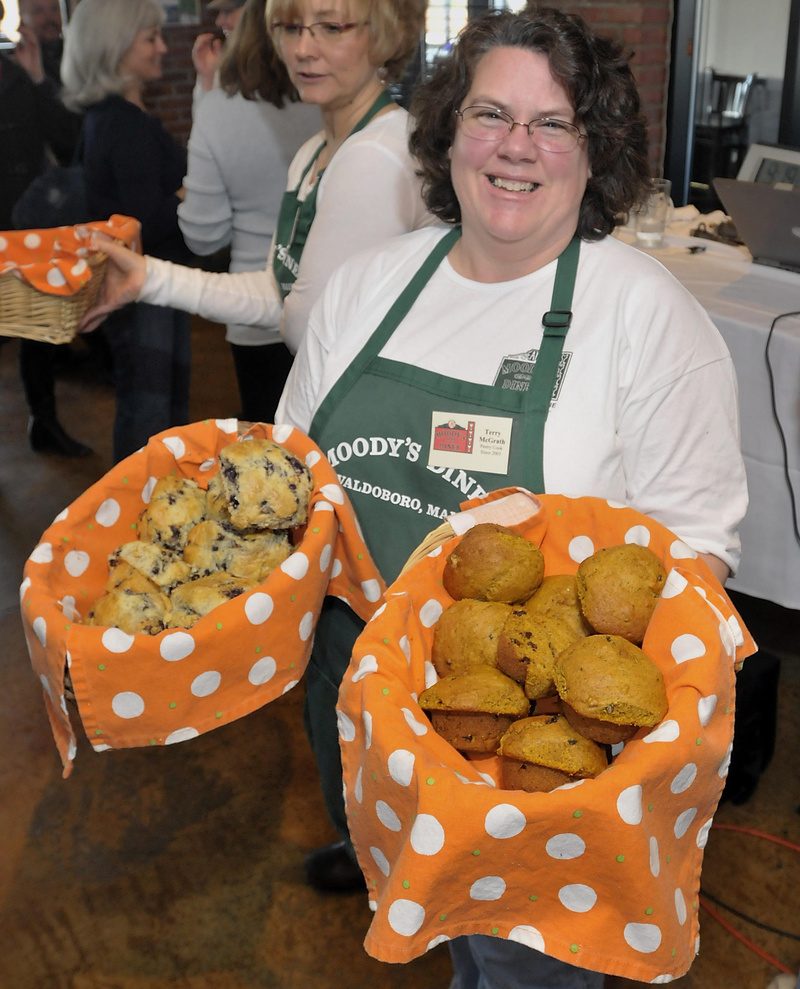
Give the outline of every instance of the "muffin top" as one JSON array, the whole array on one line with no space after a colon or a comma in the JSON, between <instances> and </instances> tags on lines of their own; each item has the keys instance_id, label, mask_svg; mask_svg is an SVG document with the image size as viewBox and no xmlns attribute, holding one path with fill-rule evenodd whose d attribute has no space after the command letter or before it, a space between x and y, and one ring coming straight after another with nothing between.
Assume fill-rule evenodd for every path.
<instances>
[{"instance_id":1,"label":"muffin top","mask_svg":"<svg viewBox=\"0 0 800 989\"><path fill-rule=\"evenodd\" d=\"M575 638L590 635L595 631L587 621L581 609L576 575L556 574L545 577L541 585L530 599L525 604L526 610L531 614L555 615L570 626L575 633Z\"/></svg>"},{"instance_id":2,"label":"muffin top","mask_svg":"<svg viewBox=\"0 0 800 989\"><path fill-rule=\"evenodd\" d=\"M642 642L651 617L660 597L668 574L660 559L649 548L635 544L624 544L601 549L581 563L576 574L579 599L584 616L596 632L621 636L637 644Z\"/></svg>"},{"instance_id":3,"label":"muffin top","mask_svg":"<svg viewBox=\"0 0 800 989\"><path fill-rule=\"evenodd\" d=\"M658 667L638 646L619 636L598 634L577 640L556 659L553 672L555 685L560 698L582 716L621 725L632 725L653 727L663 719L667 712L668 706L662 673Z\"/></svg>"},{"instance_id":4,"label":"muffin top","mask_svg":"<svg viewBox=\"0 0 800 989\"><path fill-rule=\"evenodd\" d=\"M443 586L454 599L470 598L514 604L527 600L541 584L544 572L544 558L539 548L510 529L493 523L483 523L475 526L467 531L447 558L443 573Z\"/></svg>"},{"instance_id":5,"label":"muffin top","mask_svg":"<svg viewBox=\"0 0 800 989\"><path fill-rule=\"evenodd\" d=\"M529 714L530 705L521 686L495 668L481 665L463 673L443 678L424 691L419 698L419 703L423 710L440 711L477 712L496 714L508 714L519 717Z\"/></svg>"},{"instance_id":6,"label":"muffin top","mask_svg":"<svg viewBox=\"0 0 800 989\"><path fill-rule=\"evenodd\" d=\"M607 768L608 762L604 749L575 731L562 714L536 715L515 721L503 735L497 752L502 756L559 770L573 776L594 777Z\"/></svg>"},{"instance_id":7,"label":"muffin top","mask_svg":"<svg viewBox=\"0 0 800 989\"><path fill-rule=\"evenodd\" d=\"M511 612L511 606L501 602L478 601L466 598L455 602L445 609L435 626L431 655L432 662L439 676L445 676L463 672L478 664L495 666L497 662L497 644L504 623Z\"/></svg>"}]
</instances>

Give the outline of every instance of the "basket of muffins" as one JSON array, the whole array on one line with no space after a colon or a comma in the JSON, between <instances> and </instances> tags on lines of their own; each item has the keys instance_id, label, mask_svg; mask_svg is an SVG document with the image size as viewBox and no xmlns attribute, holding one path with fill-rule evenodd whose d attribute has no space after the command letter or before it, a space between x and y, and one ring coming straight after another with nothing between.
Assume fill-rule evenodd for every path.
<instances>
[{"instance_id":1,"label":"basket of muffins","mask_svg":"<svg viewBox=\"0 0 800 989\"><path fill-rule=\"evenodd\" d=\"M348 821L375 911L365 947L383 961L408 961L448 938L477 933L506 937L582 967L648 982L670 981L687 970L698 947L697 896L704 840L723 786L732 739L735 668L756 648L726 594L698 555L662 525L626 506L595 499L531 494L510 488L473 503L431 542L387 591L386 606L366 624L340 692L339 721ZM520 499L528 503L527 518L518 513Z\"/></svg>"},{"instance_id":2,"label":"basket of muffins","mask_svg":"<svg viewBox=\"0 0 800 989\"><path fill-rule=\"evenodd\" d=\"M74 700L83 727L95 751L185 741L249 713L292 688L303 676L321 603L328 592L343 596L363 618L372 615L384 587L357 528L351 506L327 460L307 436L288 427L258 424L242 429L235 419L202 422L162 433L113 469L56 518L27 561L21 593L22 614L32 663L42 683L46 707L67 775L77 750L67 700Z\"/></svg>"}]
</instances>

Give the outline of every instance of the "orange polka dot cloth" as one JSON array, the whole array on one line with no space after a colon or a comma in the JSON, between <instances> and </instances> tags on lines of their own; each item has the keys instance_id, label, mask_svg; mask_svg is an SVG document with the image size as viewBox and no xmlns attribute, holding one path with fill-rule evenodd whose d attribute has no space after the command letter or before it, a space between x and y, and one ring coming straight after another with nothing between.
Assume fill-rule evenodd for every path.
<instances>
[{"instance_id":1,"label":"orange polka dot cloth","mask_svg":"<svg viewBox=\"0 0 800 989\"><path fill-rule=\"evenodd\" d=\"M47 294L62 296L74 295L93 276L86 259L89 255L89 241L94 230L105 233L137 252L141 251L139 221L127 216L113 215L106 221L99 221L73 226L58 227L38 230L0 231L0 276L12 272L33 287Z\"/></svg>"},{"instance_id":2,"label":"orange polka dot cloth","mask_svg":"<svg viewBox=\"0 0 800 989\"><path fill-rule=\"evenodd\" d=\"M78 620L103 592L108 575L107 554L135 537L132 526L147 503L156 480L171 474L192 479L204 487L218 466L218 451L237 440L238 421L206 421L155 435L144 448L120 463L61 513L43 535L25 565L21 593L21 612L32 664L43 686L45 704L67 777L72 769L76 745L64 692L64 670L68 668L83 727L95 750L167 744L186 740L248 714L286 692L300 680L308 660L316 619L326 592L342 597L364 620L372 615L386 589L358 531L353 510L331 466L310 438L290 427L255 425L244 436L273 438L309 465L314 482L308 522L292 555L258 587L217 607L188 630L167 630L157 635L128 635L118 629L86 626Z\"/></svg>"},{"instance_id":3,"label":"orange polka dot cloth","mask_svg":"<svg viewBox=\"0 0 800 989\"><path fill-rule=\"evenodd\" d=\"M434 624L452 600L440 584L444 562L456 539L452 539L413 566L388 589L385 604L359 636L340 694L338 717L349 825L375 913L364 944L369 954L385 962L407 962L451 937L479 933L507 938L584 968L653 983L671 982L687 970L698 948L698 892L703 851L729 763L733 730L735 666L756 647L718 582L697 555L663 526L627 507L592 498L571 498L506 489L463 507L475 510L449 519L460 534L477 520L505 523L542 547L547 574L574 573L580 562L601 547L630 542L648 545L664 560L669 576L642 647L664 673L670 709L661 724L616 748L612 765L598 777L539 794L500 789L497 757L465 758L435 733L417 702L418 694L438 678L429 660Z\"/></svg>"}]
</instances>

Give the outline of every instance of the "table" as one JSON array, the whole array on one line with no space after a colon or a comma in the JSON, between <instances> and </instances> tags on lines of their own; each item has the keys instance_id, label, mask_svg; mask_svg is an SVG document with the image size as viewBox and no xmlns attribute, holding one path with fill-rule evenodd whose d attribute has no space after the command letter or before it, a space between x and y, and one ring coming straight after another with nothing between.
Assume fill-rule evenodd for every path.
<instances>
[{"instance_id":1,"label":"table","mask_svg":"<svg viewBox=\"0 0 800 989\"><path fill-rule=\"evenodd\" d=\"M800 609L800 537L796 536L791 493L787 484L785 462L796 498L800 499L800 317L784 318L777 323L768 349L774 376L777 415L786 439L786 456L773 412L766 348L770 325L777 314L800 311L800 275L752 263L747 250L691 237L674 231L687 229L687 224L677 219L668 232L663 247L645 252L661 261L704 307L720 331L732 355L738 378L743 453L747 471L750 505L741 527L742 559L738 573L726 585L735 590L794 609ZM636 242L633 234L624 229L617 235L630 243ZM692 246L706 248L700 253L691 253Z\"/></svg>"}]
</instances>

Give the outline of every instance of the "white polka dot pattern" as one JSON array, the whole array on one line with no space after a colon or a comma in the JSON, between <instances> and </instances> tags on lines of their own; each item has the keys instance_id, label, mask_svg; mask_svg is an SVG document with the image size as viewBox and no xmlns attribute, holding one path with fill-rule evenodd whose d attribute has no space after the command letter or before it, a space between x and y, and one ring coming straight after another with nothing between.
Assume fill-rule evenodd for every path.
<instances>
[{"instance_id":1,"label":"white polka dot pattern","mask_svg":"<svg viewBox=\"0 0 800 989\"><path fill-rule=\"evenodd\" d=\"M80 624L80 617L102 593L108 574L107 555L131 537L132 525L150 499L157 479L175 473L205 485L217 466L219 449L236 439L237 420L215 420L169 430L151 439L146 448L119 464L60 515L42 537L27 562L20 600L34 667L51 690L44 695L51 712L55 738L68 774L75 749L69 710L62 702L64 657L68 651L72 659L70 671L84 728L95 750L135 745L170 744L189 740L280 697L300 681L309 656L317 616L326 589L344 599L366 620L382 599L384 586L357 532L353 511L330 465L307 436L287 426L277 430L289 450L313 465L315 485L309 520L303 532L302 544L261 586L220 606L188 630L168 630L156 636L129 635L115 628L95 628ZM271 437L272 427L256 425L250 434ZM345 733L355 734L346 717L340 723Z\"/></svg>"},{"instance_id":2,"label":"white polka dot pattern","mask_svg":"<svg viewBox=\"0 0 800 989\"><path fill-rule=\"evenodd\" d=\"M503 790L497 758L465 759L434 732L415 700L436 675L428 657L435 621L450 601L439 580L449 548L425 558L394 584L382 610L364 629L340 693L340 712L350 716L356 734L341 743L345 785L359 784L359 811L350 817L351 832L368 882L374 914L365 944L370 954L384 961L406 962L449 938L468 933L485 933L514 940L578 965L654 982L669 982L685 972L696 950L699 861L721 787L732 731L733 655L726 651L733 609L695 554L663 527L620 504L612 508L601 500L539 496L546 513L521 531L544 546L547 573L574 573L579 563L598 548L627 541L650 547L663 558L669 577L642 648L660 665L668 692L669 713L660 725L616 748L612 766L598 778L539 795Z\"/></svg>"}]
</instances>

